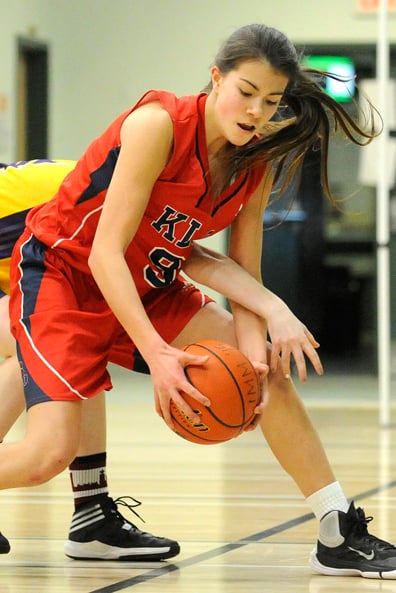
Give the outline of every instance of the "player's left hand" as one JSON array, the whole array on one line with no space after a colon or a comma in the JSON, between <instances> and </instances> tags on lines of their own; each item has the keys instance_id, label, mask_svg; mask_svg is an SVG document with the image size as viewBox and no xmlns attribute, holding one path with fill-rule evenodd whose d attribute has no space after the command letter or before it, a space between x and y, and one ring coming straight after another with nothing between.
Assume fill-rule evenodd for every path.
<instances>
[{"instance_id":1,"label":"player's left hand","mask_svg":"<svg viewBox=\"0 0 396 593\"><path fill-rule=\"evenodd\" d=\"M271 355L270 364L271 372L275 372L280 361L285 378L290 378L291 372L291 360L294 359L300 381L305 382L307 378L306 356L309 359L317 374L322 376L323 368L317 350L320 345L308 329L292 312L287 306L283 306L267 319L268 333L271 339Z\"/></svg>"}]
</instances>

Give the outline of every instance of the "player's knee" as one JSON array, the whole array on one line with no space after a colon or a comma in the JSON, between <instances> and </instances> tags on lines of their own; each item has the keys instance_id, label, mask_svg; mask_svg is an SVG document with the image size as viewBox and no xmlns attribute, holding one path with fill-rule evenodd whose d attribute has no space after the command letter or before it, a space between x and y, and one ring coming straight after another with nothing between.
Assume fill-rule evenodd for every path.
<instances>
[{"instance_id":1,"label":"player's knee","mask_svg":"<svg viewBox=\"0 0 396 593\"><path fill-rule=\"evenodd\" d=\"M55 447L52 451L43 453L37 453L31 461L27 480L29 486L33 486L42 484L50 480L65 470L74 458L76 452L68 447Z\"/></svg>"}]
</instances>

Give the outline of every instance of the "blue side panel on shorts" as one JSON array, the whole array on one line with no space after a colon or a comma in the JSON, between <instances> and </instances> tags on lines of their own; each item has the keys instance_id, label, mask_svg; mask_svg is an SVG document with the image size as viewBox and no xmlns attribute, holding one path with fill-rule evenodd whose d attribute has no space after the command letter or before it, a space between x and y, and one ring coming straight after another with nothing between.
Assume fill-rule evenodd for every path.
<instances>
[{"instance_id":1,"label":"blue side panel on shorts","mask_svg":"<svg viewBox=\"0 0 396 593\"><path fill-rule=\"evenodd\" d=\"M25 219L30 209L26 209L1 218L0 219L0 260L11 256L14 245L21 235L25 227Z\"/></svg>"},{"instance_id":2,"label":"blue side panel on shorts","mask_svg":"<svg viewBox=\"0 0 396 593\"><path fill-rule=\"evenodd\" d=\"M22 277L20 282L23 295L23 309L22 314L25 326L30 334L30 324L28 320L29 316L34 312L37 298L42 279L45 272L45 254L48 247L39 241L33 236L28 242L23 245L22 249L23 257L23 261L20 265L22 270ZM34 265L29 265L32 261Z\"/></svg>"},{"instance_id":3,"label":"blue side panel on shorts","mask_svg":"<svg viewBox=\"0 0 396 593\"><path fill-rule=\"evenodd\" d=\"M53 401L49 396L45 394L42 390L35 382L27 370L22 356L19 347L17 343L17 355L20 366L22 378L27 409L36 404L45 402L49 401Z\"/></svg>"}]
</instances>

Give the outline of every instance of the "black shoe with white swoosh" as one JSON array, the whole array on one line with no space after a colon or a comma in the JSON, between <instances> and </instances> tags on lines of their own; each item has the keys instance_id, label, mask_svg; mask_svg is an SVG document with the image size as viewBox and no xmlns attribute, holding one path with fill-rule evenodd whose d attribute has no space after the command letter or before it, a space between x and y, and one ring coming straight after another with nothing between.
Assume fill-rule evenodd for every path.
<instances>
[{"instance_id":1,"label":"black shoe with white swoosh","mask_svg":"<svg viewBox=\"0 0 396 593\"><path fill-rule=\"evenodd\" d=\"M316 547L311 554L310 564L314 571L325 575L342 576L359 576L367 578L388 579L396 579L396 547L393 545L370 534L367 529L367 525L373 517L366 517L363 509L355 507L352 501L347 513L340 511L332 511L324 516L321 521L319 539Z\"/></svg>"}]
</instances>

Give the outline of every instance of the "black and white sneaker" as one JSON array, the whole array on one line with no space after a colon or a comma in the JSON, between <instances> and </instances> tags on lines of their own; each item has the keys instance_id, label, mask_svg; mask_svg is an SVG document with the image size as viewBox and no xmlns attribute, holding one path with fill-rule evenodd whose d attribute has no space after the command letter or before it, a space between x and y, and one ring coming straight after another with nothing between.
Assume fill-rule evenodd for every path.
<instances>
[{"instance_id":1,"label":"black and white sneaker","mask_svg":"<svg viewBox=\"0 0 396 593\"><path fill-rule=\"evenodd\" d=\"M0 554L5 554L9 553L10 549L10 545L9 542L5 536L0 533Z\"/></svg>"},{"instance_id":2,"label":"black and white sneaker","mask_svg":"<svg viewBox=\"0 0 396 593\"><path fill-rule=\"evenodd\" d=\"M123 505L139 516L133 508L141 503L130 497L121 497L114 500L107 496L102 496L93 503L89 503L78 510L74 512L68 539L64 546L64 552L69 558L85 560L157 561L175 557L180 551L179 544L175 541L139 530L135 525L125 519L117 509L117 505ZM135 504L126 502L127 499Z\"/></svg>"},{"instance_id":3,"label":"black and white sneaker","mask_svg":"<svg viewBox=\"0 0 396 593\"><path fill-rule=\"evenodd\" d=\"M310 564L314 571L325 575L344 576L359 576L367 578L390 579L396 579L396 547L391 544L368 533L367 525L373 517L366 517L362 508L355 508L353 501L347 513L339 511L331 511L322 518L320 523L319 538L316 549L311 553Z\"/></svg>"}]
</instances>

